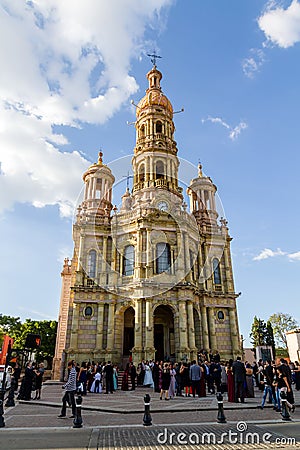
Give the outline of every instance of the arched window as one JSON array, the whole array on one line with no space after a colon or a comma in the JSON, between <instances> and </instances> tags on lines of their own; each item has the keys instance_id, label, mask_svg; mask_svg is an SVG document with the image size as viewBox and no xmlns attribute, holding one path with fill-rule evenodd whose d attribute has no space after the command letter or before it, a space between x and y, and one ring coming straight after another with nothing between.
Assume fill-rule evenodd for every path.
<instances>
[{"instance_id":1,"label":"arched window","mask_svg":"<svg viewBox=\"0 0 300 450\"><path fill-rule=\"evenodd\" d=\"M140 136L141 138L145 137L145 125L143 125L145 124L141 125L140 130Z\"/></svg>"},{"instance_id":2,"label":"arched window","mask_svg":"<svg viewBox=\"0 0 300 450\"><path fill-rule=\"evenodd\" d=\"M126 246L124 250L123 267L123 275L128 276L133 275L134 271L134 256L135 258L134 251L134 246L132 245L128 245L130 246Z\"/></svg>"},{"instance_id":3,"label":"arched window","mask_svg":"<svg viewBox=\"0 0 300 450\"><path fill-rule=\"evenodd\" d=\"M142 182L145 180L145 168L144 164L141 164L139 167L139 181Z\"/></svg>"},{"instance_id":4,"label":"arched window","mask_svg":"<svg viewBox=\"0 0 300 450\"><path fill-rule=\"evenodd\" d=\"M171 265L171 255L170 248L169 244L162 242L163 243L158 243L156 246L156 272L157 274L165 272L169 270Z\"/></svg>"},{"instance_id":5,"label":"arched window","mask_svg":"<svg viewBox=\"0 0 300 450\"><path fill-rule=\"evenodd\" d=\"M164 165L162 161L158 161L156 164L156 179L159 179L164 178Z\"/></svg>"},{"instance_id":6,"label":"arched window","mask_svg":"<svg viewBox=\"0 0 300 450\"><path fill-rule=\"evenodd\" d=\"M162 123L159 121L157 121L156 124L156 133L162 133Z\"/></svg>"},{"instance_id":7,"label":"arched window","mask_svg":"<svg viewBox=\"0 0 300 450\"><path fill-rule=\"evenodd\" d=\"M91 250L88 255L88 276L92 278L95 278L96 274L96 252L95 250Z\"/></svg>"},{"instance_id":8,"label":"arched window","mask_svg":"<svg viewBox=\"0 0 300 450\"><path fill-rule=\"evenodd\" d=\"M219 261L216 257L214 260L213 258L213 270L214 284L221 284L221 277L220 270Z\"/></svg>"}]
</instances>

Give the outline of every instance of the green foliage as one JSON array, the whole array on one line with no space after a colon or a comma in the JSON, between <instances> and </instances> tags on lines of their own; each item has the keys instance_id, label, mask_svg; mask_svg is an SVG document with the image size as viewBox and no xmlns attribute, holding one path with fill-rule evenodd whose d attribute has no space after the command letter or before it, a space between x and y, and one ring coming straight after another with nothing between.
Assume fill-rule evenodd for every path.
<instances>
[{"instance_id":1,"label":"green foliage","mask_svg":"<svg viewBox=\"0 0 300 450\"><path fill-rule=\"evenodd\" d=\"M19 332L21 328L22 323L21 325L20 317L14 317L1 314L0 315L0 326L4 332L6 334L12 337L16 336Z\"/></svg>"},{"instance_id":2,"label":"green foliage","mask_svg":"<svg viewBox=\"0 0 300 450\"><path fill-rule=\"evenodd\" d=\"M2 346L5 333L2 327L0 327L0 351L1 349Z\"/></svg>"},{"instance_id":3,"label":"green foliage","mask_svg":"<svg viewBox=\"0 0 300 450\"><path fill-rule=\"evenodd\" d=\"M57 325L57 321L49 321L45 320L41 321L34 321L30 319L26 319L22 324L19 317L3 316L5 315L0 314L0 326L8 335L14 339L14 343L13 347L15 348L24 349L26 338L29 333L41 335L41 347L35 351L37 361L43 360L45 358L50 359L54 356L56 339Z\"/></svg>"},{"instance_id":4,"label":"green foliage","mask_svg":"<svg viewBox=\"0 0 300 450\"><path fill-rule=\"evenodd\" d=\"M297 328L298 326L297 322L291 315L282 313L276 313L270 316L269 321L273 328L274 336L277 346L282 348L287 349L286 332L291 330Z\"/></svg>"},{"instance_id":5,"label":"green foliage","mask_svg":"<svg viewBox=\"0 0 300 450\"><path fill-rule=\"evenodd\" d=\"M251 341L254 347L265 345L266 345L267 331L266 323L262 320L256 317L255 315L251 329L250 338L251 336Z\"/></svg>"}]
</instances>

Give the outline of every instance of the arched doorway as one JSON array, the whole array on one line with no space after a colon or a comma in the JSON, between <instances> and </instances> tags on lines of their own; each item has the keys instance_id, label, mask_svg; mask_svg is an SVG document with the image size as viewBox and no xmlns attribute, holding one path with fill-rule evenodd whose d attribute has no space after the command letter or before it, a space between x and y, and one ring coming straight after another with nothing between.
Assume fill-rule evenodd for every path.
<instances>
[{"instance_id":1,"label":"arched doorway","mask_svg":"<svg viewBox=\"0 0 300 450\"><path fill-rule=\"evenodd\" d=\"M164 360L169 358L171 359L175 358L175 347L174 324L174 315L172 310L170 306L164 305L160 305L155 309L154 316L154 346L156 350L155 357L156 360Z\"/></svg>"},{"instance_id":2,"label":"arched doorway","mask_svg":"<svg viewBox=\"0 0 300 450\"><path fill-rule=\"evenodd\" d=\"M134 307L130 307L125 310L124 315L124 322L123 343L123 357L127 357L131 354L131 350L134 346L134 336L135 316L135 312L133 308Z\"/></svg>"}]
</instances>

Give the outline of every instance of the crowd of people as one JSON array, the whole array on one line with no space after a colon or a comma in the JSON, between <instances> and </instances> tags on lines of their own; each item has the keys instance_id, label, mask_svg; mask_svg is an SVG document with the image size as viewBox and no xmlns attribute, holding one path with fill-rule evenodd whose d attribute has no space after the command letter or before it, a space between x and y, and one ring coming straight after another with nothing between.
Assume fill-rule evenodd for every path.
<instances>
[{"instance_id":1,"label":"crowd of people","mask_svg":"<svg viewBox=\"0 0 300 450\"><path fill-rule=\"evenodd\" d=\"M254 398L255 394L254 386L262 392L262 399L259 408L264 408L268 396L268 403L273 403L274 409L281 411L280 391L285 391L287 395L287 404L291 411L295 409L292 385L299 391L300 387L300 367L298 363L289 364L283 358L278 365L273 361L264 361L260 360L256 363L242 362L240 356L236 360L222 361L219 352L203 351L198 354L198 360L187 362L156 361L152 360L142 361L136 367L130 359L122 373L120 387L118 383L119 373L118 367L110 362L104 363L83 363L75 366L77 385L76 389L80 388L85 396L87 392L98 393L112 393L119 388L124 391L135 390L137 386L145 386L151 388L159 395L160 399L168 400L180 396L190 397L212 395L218 392L225 394L228 402L245 402L245 398Z\"/></svg>"},{"instance_id":2,"label":"crowd of people","mask_svg":"<svg viewBox=\"0 0 300 450\"><path fill-rule=\"evenodd\" d=\"M158 394L160 399L170 400L178 396L193 397L197 396L202 397L220 392L225 395L228 402L239 402L244 403L246 398L254 398L255 394L254 386L261 392L262 396L259 408L263 409L267 400L271 403L276 411L281 411L281 391L286 393L288 409L293 412L295 408L293 389L300 390L300 367L298 362L290 363L283 359L277 364L273 361L264 361L260 360L256 363L242 362L240 356L236 360L222 361L218 351L213 352L201 350L196 361L187 362L183 361L178 363L169 360L165 361L143 360L136 367L131 357L121 375L118 366L111 363L111 361L99 363L82 361L81 365L69 360L62 411L60 417L65 417L67 402L72 406L73 416L75 412L75 394L79 389L84 396L88 393L98 393L113 394L118 388L124 391L135 390L137 385L151 388ZM36 364L29 362L26 366L17 398L25 400L40 399L44 370L43 364ZM16 365L13 376L18 380L20 369Z\"/></svg>"}]
</instances>

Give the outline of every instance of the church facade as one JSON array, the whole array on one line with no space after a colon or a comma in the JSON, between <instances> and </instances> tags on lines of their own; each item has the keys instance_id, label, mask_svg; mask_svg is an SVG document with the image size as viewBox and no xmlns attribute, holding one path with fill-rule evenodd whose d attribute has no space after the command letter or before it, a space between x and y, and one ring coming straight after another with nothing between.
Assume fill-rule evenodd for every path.
<instances>
[{"instance_id":1,"label":"church facade","mask_svg":"<svg viewBox=\"0 0 300 450\"><path fill-rule=\"evenodd\" d=\"M162 74L154 65L147 75L149 85L145 95L136 106L136 142L132 159L133 187L125 191L120 209L113 206L112 199L115 178L109 167L103 163L102 155L83 175L84 197L78 209L73 228L74 251L72 260L65 260L62 272L62 286L55 357L53 367L53 378L61 378L67 359L74 359L79 362L86 360L110 360L122 367L131 355L135 363L145 359L163 359L167 357L177 361L196 359L199 350L218 350L224 359L241 355L241 350L234 284L230 248L231 239L226 220L219 217L216 207L216 187L209 177L204 176L201 164L186 190L190 207L185 202L183 189L178 180L179 161L177 145L174 138L173 106L161 89Z\"/></svg>"}]
</instances>

